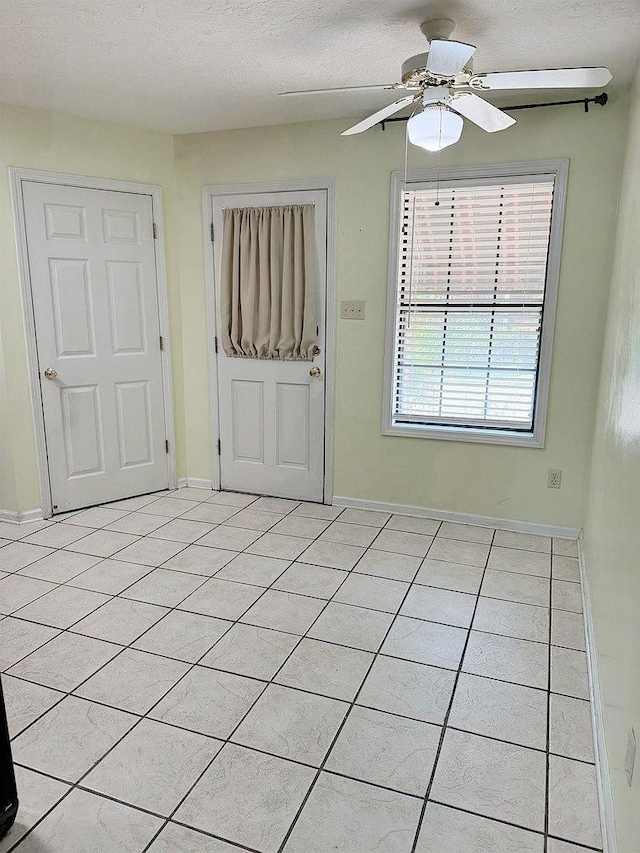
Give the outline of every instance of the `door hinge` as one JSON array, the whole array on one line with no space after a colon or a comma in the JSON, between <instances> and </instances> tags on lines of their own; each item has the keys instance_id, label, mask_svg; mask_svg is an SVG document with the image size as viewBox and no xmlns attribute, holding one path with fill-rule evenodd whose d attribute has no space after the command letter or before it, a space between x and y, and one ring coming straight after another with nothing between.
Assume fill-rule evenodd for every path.
<instances>
[{"instance_id":1,"label":"door hinge","mask_svg":"<svg viewBox=\"0 0 640 853\"><path fill-rule=\"evenodd\" d=\"M217 449L218 455L221 455L221 441L222 440L218 439L217 444Z\"/></svg>"},{"instance_id":2,"label":"door hinge","mask_svg":"<svg viewBox=\"0 0 640 853\"><path fill-rule=\"evenodd\" d=\"M214 242L214 225L212 221L210 227L210 232L211 242Z\"/></svg>"},{"instance_id":3,"label":"door hinge","mask_svg":"<svg viewBox=\"0 0 640 853\"><path fill-rule=\"evenodd\" d=\"M168 439L166 440L165 441L165 447L166 453L169 453L169 443Z\"/></svg>"},{"instance_id":4,"label":"door hinge","mask_svg":"<svg viewBox=\"0 0 640 853\"><path fill-rule=\"evenodd\" d=\"M153 226L153 238L156 239L158 238L158 232L157 225L154 221Z\"/></svg>"},{"instance_id":5,"label":"door hinge","mask_svg":"<svg viewBox=\"0 0 640 853\"><path fill-rule=\"evenodd\" d=\"M163 337L161 334L159 337L159 345L160 351L164 351L164 344Z\"/></svg>"},{"instance_id":6,"label":"door hinge","mask_svg":"<svg viewBox=\"0 0 640 853\"><path fill-rule=\"evenodd\" d=\"M215 353L218 353L218 338L219 337L215 336L214 341Z\"/></svg>"}]
</instances>

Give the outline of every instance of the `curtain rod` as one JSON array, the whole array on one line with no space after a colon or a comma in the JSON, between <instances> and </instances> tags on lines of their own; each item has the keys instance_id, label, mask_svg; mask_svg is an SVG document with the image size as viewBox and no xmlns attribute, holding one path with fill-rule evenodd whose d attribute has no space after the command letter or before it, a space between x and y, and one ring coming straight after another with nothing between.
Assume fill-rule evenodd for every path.
<instances>
[{"instance_id":1,"label":"curtain rod","mask_svg":"<svg viewBox=\"0 0 640 853\"><path fill-rule=\"evenodd\" d=\"M591 98L529 104L500 107L502 111L513 111L518 110L578 104L583 104L585 113L589 113L589 104L593 103L601 106L605 106L609 99L607 93L604 92ZM384 132L387 123L408 121L409 117L396 117L383 120L378 124Z\"/></svg>"}]
</instances>

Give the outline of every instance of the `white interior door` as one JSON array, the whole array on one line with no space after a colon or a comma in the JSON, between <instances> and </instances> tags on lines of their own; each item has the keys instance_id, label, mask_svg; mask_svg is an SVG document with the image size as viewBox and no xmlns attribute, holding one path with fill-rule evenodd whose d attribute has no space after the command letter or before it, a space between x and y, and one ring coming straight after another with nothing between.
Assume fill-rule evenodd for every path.
<instances>
[{"instance_id":1,"label":"white interior door","mask_svg":"<svg viewBox=\"0 0 640 853\"><path fill-rule=\"evenodd\" d=\"M53 511L60 512L166 488L168 480L161 350L151 196L24 181L23 185L26 231Z\"/></svg>"},{"instance_id":2,"label":"white interior door","mask_svg":"<svg viewBox=\"0 0 640 853\"><path fill-rule=\"evenodd\" d=\"M327 257L327 191L317 190L217 196L213 201L214 245L214 266L216 283L220 281L223 208L315 204L318 268L318 356L311 362L258 360L226 356L220 345L217 354L217 365L221 487L225 489L322 502L324 483L326 271ZM219 288L216 284L217 338L221 340L219 300Z\"/></svg>"}]
</instances>

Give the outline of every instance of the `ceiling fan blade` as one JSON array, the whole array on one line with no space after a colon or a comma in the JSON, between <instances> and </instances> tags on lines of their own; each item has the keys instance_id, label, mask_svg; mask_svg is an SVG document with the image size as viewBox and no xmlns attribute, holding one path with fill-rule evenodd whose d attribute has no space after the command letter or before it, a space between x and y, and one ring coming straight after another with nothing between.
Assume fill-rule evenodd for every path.
<instances>
[{"instance_id":1,"label":"ceiling fan blade","mask_svg":"<svg viewBox=\"0 0 640 853\"><path fill-rule=\"evenodd\" d=\"M435 39L430 42L428 58L426 68L427 72L444 77L453 77L460 73L477 48L465 43L445 39L439 40Z\"/></svg>"},{"instance_id":2,"label":"ceiling fan blade","mask_svg":"<svg viewBox=\"0 0 640 853\"><path fill-rule=\"evenodd\" d=\"M363 132L383 120L420 99L421 94L410 94L398 100L344 131L340 135L347 136Z\"/></svg>"},{"instance_id":3,"label":"ceiling fan blade","mask_svg":"<svg viewBox=\"0 0 640 853\"><path fill-rule=\"evenodd\" d=\"M504 112L473 93L465 93L455 96L449 103L449 107L488 132L494 132L503 130L514 124L516 120Z\"/></svg>"},{"instance_id":4,"label":"ceiling fan blade","mask_svg":"<svg viewBox=\"0 0 640 853\"><path fill-rule=\"evenodd\" d=\"M566 88L577 88L602 87L607 85L613 77L606 67L578 68L504 72L498 72L476 75L472 78L471 85L478 79L482 89L492 90Z\"/></svg>"},{"instance_id":5,"label":"ceiling fan blade","mask_svg":"<svg viewBox=\"0 0 640 853\"><path fill-rule=\"evenodd\" d=\"M316 89L292 91L278 93L278 97L286 97L321 94L328 94L342 92L369 91L386 90L392 90L400 87L400 84L381 84L377 85L369 85L355 86L339 87L323 89Z\"/></svg>"}]
</instances>

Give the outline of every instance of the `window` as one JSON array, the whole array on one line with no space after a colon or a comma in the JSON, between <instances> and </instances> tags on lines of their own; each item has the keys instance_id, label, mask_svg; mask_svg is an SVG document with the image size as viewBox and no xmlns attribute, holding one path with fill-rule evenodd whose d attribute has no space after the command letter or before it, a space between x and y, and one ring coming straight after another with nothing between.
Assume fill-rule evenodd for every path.
<instances>
[{"instance_id":1,"label":"window","mask_svg":"<svg viewBox=\"0 0 640 853\"><path fill-rule=\"evenodd\" d=\"M405 187L402 176L394 173L392 192L392 233L384 433L538 446L543 444L565 185L566 162L466 170L443 170L438 182L411 173Z\"/></svg>"}]
</instances>

